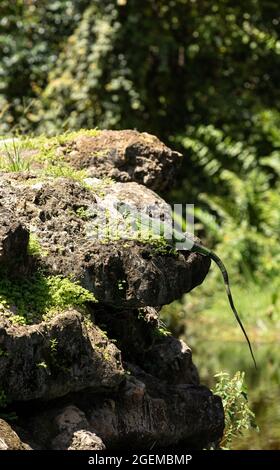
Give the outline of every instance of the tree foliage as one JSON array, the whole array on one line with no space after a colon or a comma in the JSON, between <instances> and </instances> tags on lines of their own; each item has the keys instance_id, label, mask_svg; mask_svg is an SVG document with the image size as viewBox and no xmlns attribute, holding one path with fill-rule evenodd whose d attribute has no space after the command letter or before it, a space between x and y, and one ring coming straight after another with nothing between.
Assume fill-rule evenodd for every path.
<instances>
[{"instance_id":1,"label":"tree foliage","mask_svg":"<svg viewBox=\"0 0 280 470\"><path fill-rule=\"evenodd\" d=\"M237 135L248 134L254 125L255 108L279 107L278 71L280 56L280 44L278 34L279 19L277 2L265 0L249 0L245 3L226 0L213 1L178 0L174 1L154 0L102 0L57 0L53 2L30 0L18 0L12 3L5 0L1 2L1 32L2 96L8 100L35 97L41 101L42 108L48 111L47 116L29 116L40 122L41 130L46 123L57 126L57 116L63 124L71 115L70 123L74 127L88 126L133 127L148 129L167 138L171 134L185 129L186 124L213 124Z\"/></svg>"}]
</instances>

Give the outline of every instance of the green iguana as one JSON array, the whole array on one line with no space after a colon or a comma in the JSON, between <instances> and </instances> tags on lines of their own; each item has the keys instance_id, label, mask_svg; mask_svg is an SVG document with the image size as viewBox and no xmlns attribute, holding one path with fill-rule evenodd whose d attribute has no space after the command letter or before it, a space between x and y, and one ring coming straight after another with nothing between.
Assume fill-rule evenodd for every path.
<instances>
[{"instance_id":1,"label":"green iguana","mask_svg":"<svg viewBox=\"0 0 280 470\"><path fill-rule=\"evenodd\" d=\"M226 267L220 258L212 251L194 240L191 234L180 232L168 223L162 221L151 217L143 213L140 213L135 209L124 203L117 203L117 210L125 217L131 217L133 222L135 223L138 229L142 230L142 229L150 231L152 228L153 233L162 237L163 237L174 246L177 243L186 243L185 249L191 252L199 253L204 256L207 256L215 262L222 274L230 307L243 333L248 344L249 349L256 369L257 367L256 362L250 341L236 309L233 300L229 283L229 278Z\"/></svg>"}]
</instances>

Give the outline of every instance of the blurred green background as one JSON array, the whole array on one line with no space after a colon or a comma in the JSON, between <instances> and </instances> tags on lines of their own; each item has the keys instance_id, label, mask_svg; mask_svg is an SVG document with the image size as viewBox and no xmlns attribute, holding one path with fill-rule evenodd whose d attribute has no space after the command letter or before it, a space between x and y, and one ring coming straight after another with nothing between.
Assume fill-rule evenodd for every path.
<instances>
[{"instance_id":1,"label":"blurred green background","mask_svg":"<svg viewBox=\"0 0 280 470\"><path fill-rule=\"evenodd\" d=\"M65 130L94 127L115 129L132 128L156 134L167 144L184 154L183 169L178 177L176 188L164 195L170 202L195 203L197 233L207 245L218 253L228 267L236 303L255 348L260 370L254 371L243 339L229 309L220 276L214 266L204 284L177 302L164 308L163 319L174 334L185 336L193 351L204 382L213 385L214 374L222 370L232 373L245 370L251 407L255 412L260 432L250 431L234 443L234 448L280 448L280 387L279 354L280 327L279 266L280 193L279 188L280 160L280 37L280 9L278 0L211 0L53 0L0 0L0 135L44 134L55 135Z\"/></svg>"}]
</instances>

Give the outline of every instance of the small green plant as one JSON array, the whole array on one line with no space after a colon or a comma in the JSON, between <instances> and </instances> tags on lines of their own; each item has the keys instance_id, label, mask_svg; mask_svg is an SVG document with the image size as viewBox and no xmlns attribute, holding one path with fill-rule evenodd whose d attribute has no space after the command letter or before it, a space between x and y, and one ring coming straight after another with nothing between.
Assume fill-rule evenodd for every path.
<instances>
[{"instance_id":1,"label":"small green plant","mask_svg":"<svg viewBox=\"0 0 280 470\"><path fill-rule=\"evenodd\" d=\"M30 233L29 237L28 248L28 254L35 257L42 256L44 257L48 255L48 252L42 248L39 240L38 239L37 235L33 233Z\"/></svg>"},{"instance_id":2,"label":"small green plant","mask_svg":"<svg viewBox=\"0 0 280 470\"><path fill-rule=\"evenodd\" d=\"M41 362L36 364L36 365L38 368L47 369L48 367L45 361L43 361Z\"/></svg>"},{"instance_id":3,"label":"small green plant","mask_svg":"<svg viewBox=\"0 0 280 470\"><path fill-rule=\"evenodd\" d=\"M4 157L2 154L2 161L1 165L3 169L10 172L14 172L27 171L29 170L30 166L29 160L22 155L20 146L16 142L14 138L12 141L12 145L4 144L5 153Z\"/></svg>"},{"instance_id":4,"label":"small green plant","mask_svg":"<svg viewBox=\"0 0 280 470\"><path fill-rule=\"evenodd\" d=\"M51 362L52 366L55 366L61 368L61 367L58 363L57 350L58 342L57 338L54 338L50 339L50 350Z\"/></svg>"},{"instance_id":5,"label":"small green plant","mask_svg":"<svg viewBox=\"0 0 280 470\"><path fill-rule=\"evenodd\" d=\"M84 220L88 220L89 219L91 214L90 213L85 207L81 207L76 210L76 215L80 218Z\"/></svg>"},{"instance_id":6,"label":"small green plant","mask_svg":"<svg viewBox=\"0 0 280 470\"><path fill-rule=\"evenodd\" d=\"M154 330L154 335L157 337L164 337L171 336L171 332L163 325L160 326Z\"/></svg>"},{"instance_id":7,"label":"small green plant","mask_svg":"<svg viewBox=\"0 0 280 470\"><path fill-rule=\"evenodd\" d=\"M119 280L118 283L118 290L120 291L124 291L126 287L127 282L125 281L127 280Z\"/></svg>"},{"instance_id":8,"label":"small green plant","mask_svg":"<svg viewBox=\"0 0 280 470\"><path fill-rule=\"evenodd\" d=\"M225 416L225 427L223 437L219 445L221 449L230 449L233 439L243 434L245 430L252 428L258 429L255 423L255 415L249 406L246 386L244 382L245 373L238 371L231 379L228 373L224 372L221 372L215 375L218 380L213 393L220 396L222 400Z\"/></svg>"},{"instance_id":9,"label":"small green plant","mask_svg":"<svg viewBox=\"0 0 280 470\"><path fill-rule=\"evenodd\" d=\"M50 340L50 347L51 353L52 355L56 355L57 351L57 348L58 342L57 338L54 338Z\"/></svg>"},{"instance_id":10,"label":"small green plant","mask_svg":"<svg viewBox=\"0 0 280 470\"><path fill-rule=\"evenodd\" d=\"M47 284L49 288L50 299L51 301L49 307L50 309L57 308L63 310L70 306L81 307L87 302L97 302L93 294L79 284L79 282L70 280L70 279L59 276L51 276L47 278Z\"/></svg>"}]
</instances>

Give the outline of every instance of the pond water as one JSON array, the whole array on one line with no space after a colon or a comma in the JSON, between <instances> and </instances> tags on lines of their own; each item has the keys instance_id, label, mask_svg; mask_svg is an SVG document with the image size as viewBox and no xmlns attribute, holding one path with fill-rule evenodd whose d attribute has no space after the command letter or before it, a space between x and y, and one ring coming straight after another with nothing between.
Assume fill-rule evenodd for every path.
<instances>
[{"instance_id":1,"label":"pond water","mask_svg":"<svg viewBox=\"0 0 280 470\"><path fill-rule=\"evenodd\" d=\"M280 352L279 344L274 343L254 345L258 366L258 370L254 369L246 344L226 342L222 343L209 341L203 341L202 345L196 340L193 345L191 341L187 341L193 351L193 359L199 370L202 383L212 388L214 385L214 375L221 371L229 372L231 376L238 370L245 371L245 379L248 390L249 405L256 415L256 423L259 428L259 432L253 429L247 432L242 436L233 441L231 449L267 449L280 450L280 366L279 362Z\"/></svg>"}]
</instances>

